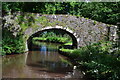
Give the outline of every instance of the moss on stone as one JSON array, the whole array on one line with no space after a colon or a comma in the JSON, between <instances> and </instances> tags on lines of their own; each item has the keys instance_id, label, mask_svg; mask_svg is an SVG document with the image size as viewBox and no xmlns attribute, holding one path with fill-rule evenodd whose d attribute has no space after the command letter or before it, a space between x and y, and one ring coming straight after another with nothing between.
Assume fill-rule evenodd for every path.
<instances>
[{"instance_id":1,"label":"moss on stone","mask_svg":"<svg viewBox=\"0 0 120 80\"><path fill-rule=\"evenodd\" d=\"M37 15L33 13L25 13L15 16L18 18L14 19L18 24L19 22L20 28L23 30L18 32L18 33L26 35L25 36L26 41L31 35L31 34L35 34L33 33L39 30L41 30L49 26L50 27L51 27L55 28L57 24L57 26L62 26L62 29L68 29L76 33L77 33L78 37L79 35L81 39L83 37L85 36L88 36L92 34L98 36L98 38L97 40L96 38L97 41L104 38L104 37L108 35L106 33L104 30L106 29L107 32L107 27L114 27L114 25L103 24L103 23L92 20L87 18L81 17L79 15L79 17L71 15L55 15L56 17L51 16L53 15ZM94 29L97 33L97 30L100 30L98 31L102 33L99 34L91 33ZM90 41L89 37L86 37L86 41ZM90 27L92 31L89 31ZM100 38L99 35L100 35L102 36ZM29 29L31 30L29 33ZM106 34L106 35L104 35L102 34ZM94 37L93 35L92 37Z\"/></svg>"},{"instance_id":2,"label":"moss on stone","mask_svg":"<svg viewBox=\"0 0 120 80\"><path fill-rule=\"evenodd\" d=\"M94 21L94 25L98 24L97 23L97 21Z\"/></svg>"}]
</instances>

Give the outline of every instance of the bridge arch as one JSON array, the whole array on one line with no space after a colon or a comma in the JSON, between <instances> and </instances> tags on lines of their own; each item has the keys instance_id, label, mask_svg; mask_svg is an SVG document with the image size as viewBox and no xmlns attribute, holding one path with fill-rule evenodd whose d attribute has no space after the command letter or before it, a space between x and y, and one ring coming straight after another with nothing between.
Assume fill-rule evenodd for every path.
<instances>
[{"instance_id":1,"label":"bridge arch","mask_svg":"<svg viewBox=\"0 0 120 80\"><path fill-rule=\"evenodd\" d=\"M39 34L42 32L50 30L58 30L63 31L71 37L73 45L72 43L72 47L74 48L77 48L78 47L78 43L77 39L78 41L77 37L76 33L75 33L71 30L67 28L63 28L62 26L57 26L53 27L46 27L39 30L39 29L34 32L30 35L29 34L29 38L27 40L27 45L26 43L27 49L29 49L31 45L30 44L32 40L33 37L38 37L38 33Z\"/></svg>"}]
</instances>

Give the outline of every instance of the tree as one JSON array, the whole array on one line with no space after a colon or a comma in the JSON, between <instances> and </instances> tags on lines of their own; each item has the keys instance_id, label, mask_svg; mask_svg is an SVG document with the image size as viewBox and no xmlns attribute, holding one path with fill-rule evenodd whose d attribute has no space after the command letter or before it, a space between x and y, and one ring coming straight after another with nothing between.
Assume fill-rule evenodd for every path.
<instances>
[{"instance_id":1,"label":"tree","mask_svg":"<svg viewBox=\"0 0 120 80\"><path fill-rule=\"evenodd\" d=\"M3 5L3 13L6 12L10 11L13 12L17 11L28 12L36 13L49 14L70 14L74 15L81 16L92 19L102 22L110 24L116 24L120 19L120 2L92 2L87 3L85 2L3 2L2 7Z\"/></svg>"}]
</instances>

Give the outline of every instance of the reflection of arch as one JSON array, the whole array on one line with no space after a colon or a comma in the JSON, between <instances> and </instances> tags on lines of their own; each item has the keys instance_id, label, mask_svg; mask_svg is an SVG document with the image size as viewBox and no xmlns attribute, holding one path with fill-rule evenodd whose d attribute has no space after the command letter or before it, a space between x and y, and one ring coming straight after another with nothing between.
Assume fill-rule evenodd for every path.
<instances>
[{"instance_id":1,"label":"reflection of arch","mask_svg":"<svg viewBox=\"0 0 120 80\"><path fill-rule=\"evenodd\" d=\"M34 33L29 37L27 41L28 49L30 49L31 45L28 43L31 43L33 37L37 37L39 33L40 34L42 32L49 30L61 30L68 34L72 39L73 45L72 44L73 48L77 48L77 44L78 45L76 36L73 34L71 30L59 28L54 28L50 27L48 28L44 28L41 30Z\"/></svg>"}]
</instances>

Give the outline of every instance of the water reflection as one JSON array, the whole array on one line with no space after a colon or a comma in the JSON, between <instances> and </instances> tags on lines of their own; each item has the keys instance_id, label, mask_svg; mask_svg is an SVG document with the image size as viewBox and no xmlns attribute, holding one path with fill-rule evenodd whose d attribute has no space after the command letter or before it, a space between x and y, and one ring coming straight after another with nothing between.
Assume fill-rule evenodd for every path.
<instances>
[{"instance_id":1,"label":"water reflection","mask_svg":"<svg viewBox=\"0 0 120 80\"><path fill-rule=\"evenodd\" d=\"M65 78L63 79L68 78L78 78L75 80L80 80L81 76L82 78L80 71L76 70L73 70L73 68L72 64L68 61L67 57L65 57L59 54L57 50L57 49L59 46L59 44L44 43L40 43L38 44L37 42L37 45L35 44L32 45L32 51L29 51L29 52L25 54L21 54L12 56L13 55L6 56L4 57L3 64L3 77L8 78L8 77L15 78Z\"/></svg>"},{"instance_id":2,"label":"water reflection","mask_svg":"<svg viewBox=\"0 0 120 80\"><path fill-rule=\"evenodd\" d=\"M40 51L44 51L46 53L47 50L45 45L41 45L43 46L40 48Z\"/></svg>"}]
</instances>

